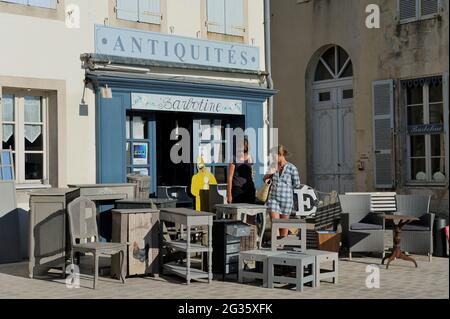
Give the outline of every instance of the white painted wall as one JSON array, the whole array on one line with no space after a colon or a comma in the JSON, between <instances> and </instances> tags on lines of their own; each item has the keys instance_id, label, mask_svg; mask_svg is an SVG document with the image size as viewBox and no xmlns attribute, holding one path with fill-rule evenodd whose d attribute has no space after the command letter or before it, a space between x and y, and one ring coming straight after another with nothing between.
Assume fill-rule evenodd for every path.
<instances>
[{"instance_id":1,"label":"white painted wall","mask_svg":"<svg viewBox=\"0 0 450 319\"><path fill-rule=\"evenodd\" d=\"M87 89L85 99L89 106L89 117L80 117L78 107L82 96L84 72L81 68L80 54L94 52L94 24L103 24L108 15L109 0L66 0L64 4L77 4L80 8L81 20L79 29L71 29L67 28L64 21L32 17L23 15L0 12L0 38L2 44L0 48L0 76L7 76L44 79L54 79L66 81L66 104L57 106L66 110L66 135L61 143L67 143L67 152L64 163L59 163L65 171L66 178L59 181L60 187L64 187L69 183L94 183L96 178L95 165L95 99L93 94ZM167 12L163 14L167 21L167 27L174 26L174 34L179 35L196 37L201 28L202 21L201 8L201 0L167 0ZM263 1L257 0L249 0L248 34L249 44L254 38L254 45L260 46L261 56L261 69L264 69Z\"/></svg>"}]
</instances>

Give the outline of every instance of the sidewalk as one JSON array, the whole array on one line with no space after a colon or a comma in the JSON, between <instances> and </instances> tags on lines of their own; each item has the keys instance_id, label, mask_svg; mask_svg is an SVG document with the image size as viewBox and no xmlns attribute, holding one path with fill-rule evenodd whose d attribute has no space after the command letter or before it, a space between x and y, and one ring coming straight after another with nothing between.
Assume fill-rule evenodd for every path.
<instances>
[{"instance_id":1,"label":"sidewalk","mask_svg":"<svg viewBox=\"0 0 450 319\"><path fill-rule=\"evenodd\" d=\"M319 288L312 288L306 287L304 292L300 293L287 288L267 289L250 284L240 284L232 281L224 282L215 279L211 285L204 282L192 282L189 287L176 277L172 276L162 276L158 278L129 278L126 285L122 285L120 281L101 276L97 290L92 289L92 276L81 274L81 288L75 289L66 288L65 282L58 273L45 279L29 279L27 273L27 263L0 265L0 298L7 299L21 298L25 299L58 298L70 299L95 298L111 298L186 299L212 299L216 298L225 299L301 299L326 299L330 298L347 299L369 299L373 298L388 299L394 299L413 298L417 299L428 298L449 299L449 260L445 258L434 258L430 264L426 256L415 256L420 267L415 269L411 263L399 260L393 262L388 270L380 265L380 289L368 289L365 284L367 276L366 269L368 265L379 265L381 259L355 256L352 261L344 259L340 260L340 270L339 285L323 282Z\"/></svg>"}]
</instances>

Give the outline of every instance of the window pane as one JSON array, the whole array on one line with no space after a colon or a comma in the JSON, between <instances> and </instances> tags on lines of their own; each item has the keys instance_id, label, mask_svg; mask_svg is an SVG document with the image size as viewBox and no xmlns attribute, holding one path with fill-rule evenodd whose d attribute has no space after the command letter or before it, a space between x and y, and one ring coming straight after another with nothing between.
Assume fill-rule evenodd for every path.
<instances>
[{"instance_id":1,"label":"window pane","mask_svg":"<svg viewBox=\"0 0 450 319\"><path fill-rule=\"evenodd\" d=\"M439 156L444 156L444 142L444 134L434 134L430 136L431 138L431 156L436 156L441 157Z\"/></svg>"},{"instance_id":2,"label":"window pane","mask_svg":"<svg viewBox=\"0 0 450 319\"><path fill-rule=\"evenodd\" d=\"M322 102L326 101L330 101L331 97L330 92L323 92L319 93L319 101Z\"/></svg>"},{"instance_id":3,"label":"window pane","mask_svg":"<svg viewBox=\"0 0 450 319\"><path fill-rule=\"evenodd\" d=\"M346 70L342 73L341 78L348 77L354 76L353 75L353 71L352 62L349 62L349 63L345 69Z\"/></svg>"},{"instance_id":4,"label":"window pane","mask_svg":"<svg viewBox=\"0 0 450 319\"><path fill-rule=\"evenodd\" d=\"M443 104L439 104L433 104L429 106L430 110L429 118L430 124L434 124L443 123Z\"/></svg>"},{"instance_id":5,"label":"window pane","mask_svg":"<svg viewBox=\"0 0 450 319\"><path fill-rule=\"evenodd\" d=\"M131 164L131 149L130 144L128 141L126 144L126 160L127 166L130 166Z\"/></svg>"},{"instance_id":6,"label":"window pane","mask_svg":"<svg viewBox=\"0 0 450 319\"><path fill-rule=\"evenodd\" d=\"M225 158L224 145L223 143L214 143L214 163L223 163L225 162Z\"/></svg>"},{"instance_id":7,"label":"window pane","mask_svg":"<svg viewBox=\"0 0 450 319\"><path fill-rule=\"evenodd\" d=\"M38 123L42 122L42 114L41 99L40 97L32 96L27 96L24 98L25 116L25 122Z\"/></svg>"},{"instance_id":8,"label":"window pane","mask_svg":"<svg viewBox=\"0 0 450 319\"><path fill-rule=\"evenodd\" d=\"M423 106L419 105L420 106L411 106L407 107L408 113L408 125L417 125L424 124L424 119L423 121L424 116L423 111Z\"/></svg>"},{"instance_id":9,"label":"window pane","mask_svg":"<svg viewBox=\"0 0 450 319\"><path fill-rule=\"evenodd\" d=\"M425 158L421 158L419 159L411 159L411 179L414 180L426 180L426 177Z\"/></svg>"},{"instance_id":10,"label":"window pane","mask_svg":"<svg viewBox=\"0 0 450 319\"><path fill-rule=\"evenodd\" d=\"M14 120L14 95L3 95L2 100L2 117L3 121L13 122Z\"/></svg>"},{"instance_id":11,"label":"window pane","mask_svg":"<svg viewBox=\"0 0 450 319\"><path fill-rule=\"evenodd\" d=\"M215 167L215 174L214 174L218 184L223 184L227 183L227 168L225 167L219 166L221 167Z\"/></svg>"},{"instance_id":12,"label":"window pane","mask_svg":"<svg viewBox=\"0 0 450 319\"><path fill-rule=\"evenodd\" d=\"M10 149L15 150L15 140L14 129L14 125L4 124L2 127L2 149Z\"/></svg>"},{"instance_id":13,"label":"window pane","mask_svg":"<svg viewBox=\"0 0 450 319\"><path fill-rule=\"evenodd\" d=\"M42 151L43 149L43 141L42 126L38 125L25 125L25 136L24 140L25 146L25 150L30 151Z\"/></svg>"},{"instance_id":14,"label":"window pane","mask_svg":"<svg viewBox=\"0 0 450 319\"><path fill-rule=\"evenodd\" d=\"M134 117L133 118L133 139L147 139L148 137L148 128L147 121L145 121L142 117L136 116Z\"/></svg>"},{"instance_id":15,"label":"window pane","mask_svg":"<svg viewBox=\"0 0 450 319\"><path fill-rule=\"evenodd\" d=\"M331 70L335 73L336 73L335 68L335 47L332 47L326 51L322 56L322 58L326 63Z\"/></svg>"},{"instance_id":16,"label":"window pane","mask_svg":"<svg viewBox=\"0 0 450 319\"><path fill-rule=\"evenodd\" d=\"M433 158L431 159L432 171L432 177L434 181L445 181L445 158L443 157L441 158Z\"/></svg>"},{"instance_id":17,"label":"window pane","mask_svg":"<svg viewBox=\"0 0 450 319\"><path fill-rule=\"evenodd\" d=\"M353 97L353 89L348 89L350 90L343 90L343 99L352 99Z\"/></svg>"},{"instance_id":18,"label":"window pane","mask_svg":"<svg viewBox=\"0 0 450 319\"><path fill-rule=\"evenodd\" d=\"M442 102L443 101L443 97L442 84L436 86L432 85L429 86L429 99L430 103L438 102Z\"/></svg>"},{"instance_id":19,"label":"window pane","mask_svg":"<svg viewBox=\"0 0 450 319\"><path fill-rule=\"evenodd\" d=\"M200 140L204 141L208 141L212 139L211 126L211 121L207 120L201 120L200 135Z\"/></svg>"},{"instance_id":20,"label":"window pane","mask_svg":"<svg viewBox=\"0 0 450 319\"><path fill-rule=\"evenodd\" d=\"M423 88L421 85L420 87L408 88L407 91L407 103L408 105L415 104L423 104Z\"/></svg>"},{"instance_id":21,"label":"window pane","mask_svg":"<svg viewBox=\"0 0 450 319\"><path fill-rule=\"evenodd\" d=\"M42 180L43 178L43 154L29 154L25 153L25 176L26 180Z\"/></svg>"},{"instance_id":22,"label":"window pane","mask_svg":"<svg viewBox=\"0 0 450 319\"><path fill-rule=\"evenodd\" d=\"M338 55L339 71L342 69L345 63L349 57L347 53L340 47L338 49Z\"/></svg>"},{"instance_id":23,"label":"window pane","mask_svg":"<svg viewBox=\"0 0 450 319\"><path fill-rule=\"evenodd\" d=\"M319 62L316 69L315 77L315 81L319 81L333 79L333 77L331 74L326 68L320 60Z\"/></svg>"},{"instance_id":24,"label":"window pane","mask_svg":"<svg viewBox=\"0 0 450 319\"><path fill-rule=\"evenodd\" d=\"M131 134L130 131L130 118L128 115L126 118L126 138L127 140L130 139Z\"/></svg>"},{"instance_id":25,"label":"window pane","mask_svg":"<svg viewBox=\"0 0 450 319\"><path fill-rule=\"evenodd\" d=\"M418 157L425 156L425 136L423 135L416 135L410 137L411 143L411 157Z\"/></svg>"}]
</instances>

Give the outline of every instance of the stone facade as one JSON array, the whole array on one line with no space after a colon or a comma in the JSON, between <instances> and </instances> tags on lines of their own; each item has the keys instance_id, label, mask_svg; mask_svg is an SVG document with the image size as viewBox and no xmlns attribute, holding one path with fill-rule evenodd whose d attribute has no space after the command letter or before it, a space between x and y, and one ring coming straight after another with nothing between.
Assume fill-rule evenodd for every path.
<instances>
[{"instance_id":1,"label":"stone facade","mask_svg":"<svg viewBox=\"0 0 450 319\"><path fill-rule=\"evenodd\" d=\"M312 151L311 133L312 127L309 115L312 102L312 84L314 80L314 73L320 56L330 45L337 45L343 48L350 56L353 66L353 109L354 121L353 128L354 191L375 191L374 180L373 126L372 107L372 82L379 80L393 79L396 86L394 102L396 139L395 143L396 191L400 193L423 193L432 194L432 210L448 215L448 172L446 185L429 185L411 186L408 182L406 174L406 138L401 129L402 113L405 108L400 87L400 80L436 75L448 77L449 66L448 13L449 1L440 1L441 7L438 17L409 23L399 23L397 1L387 0L313 0L309 1L271 1L272 20L271 25L272 38L273 74L275 86L281 92L275 97L274 118L274 126L279 128L279 139L293 154L291 161L298 166L301 173L302 181L312 183L311 171ZM366 7L370 4L377 4L380 9L380 29L370 29L366 27ZM448 117L448 87L444 92L444 108ZM448 122L446 128L446 161L448 164Z\"/></svg>"}]
</instances>

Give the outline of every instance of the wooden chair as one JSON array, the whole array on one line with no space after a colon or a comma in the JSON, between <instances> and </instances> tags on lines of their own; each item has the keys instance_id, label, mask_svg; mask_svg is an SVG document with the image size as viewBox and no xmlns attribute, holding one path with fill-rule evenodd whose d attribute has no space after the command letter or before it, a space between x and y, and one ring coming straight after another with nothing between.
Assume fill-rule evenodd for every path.
<instances>
[{"instance_id":1,"label":"wooden chair","mask_svg":"<svg viewBox=\"0 0 450 319\"><path fill-rule=\"evenodd\" d=\"M127 243L115 243L99 242L98 239L99 238L96 218L96 206L94 202L84 197L80 197L68 204L68 210L70 230L70 250L71 262L74 263L74 253L83 253L92 254L94 257L94 281L93 288L96 288L98 279L99 259L99 255L110 255L120 254L120 262L121 268L120 275L122 283L125 284L124 270L125 262L125 254L127 247Z\"/></svg>"}]
</instances>

